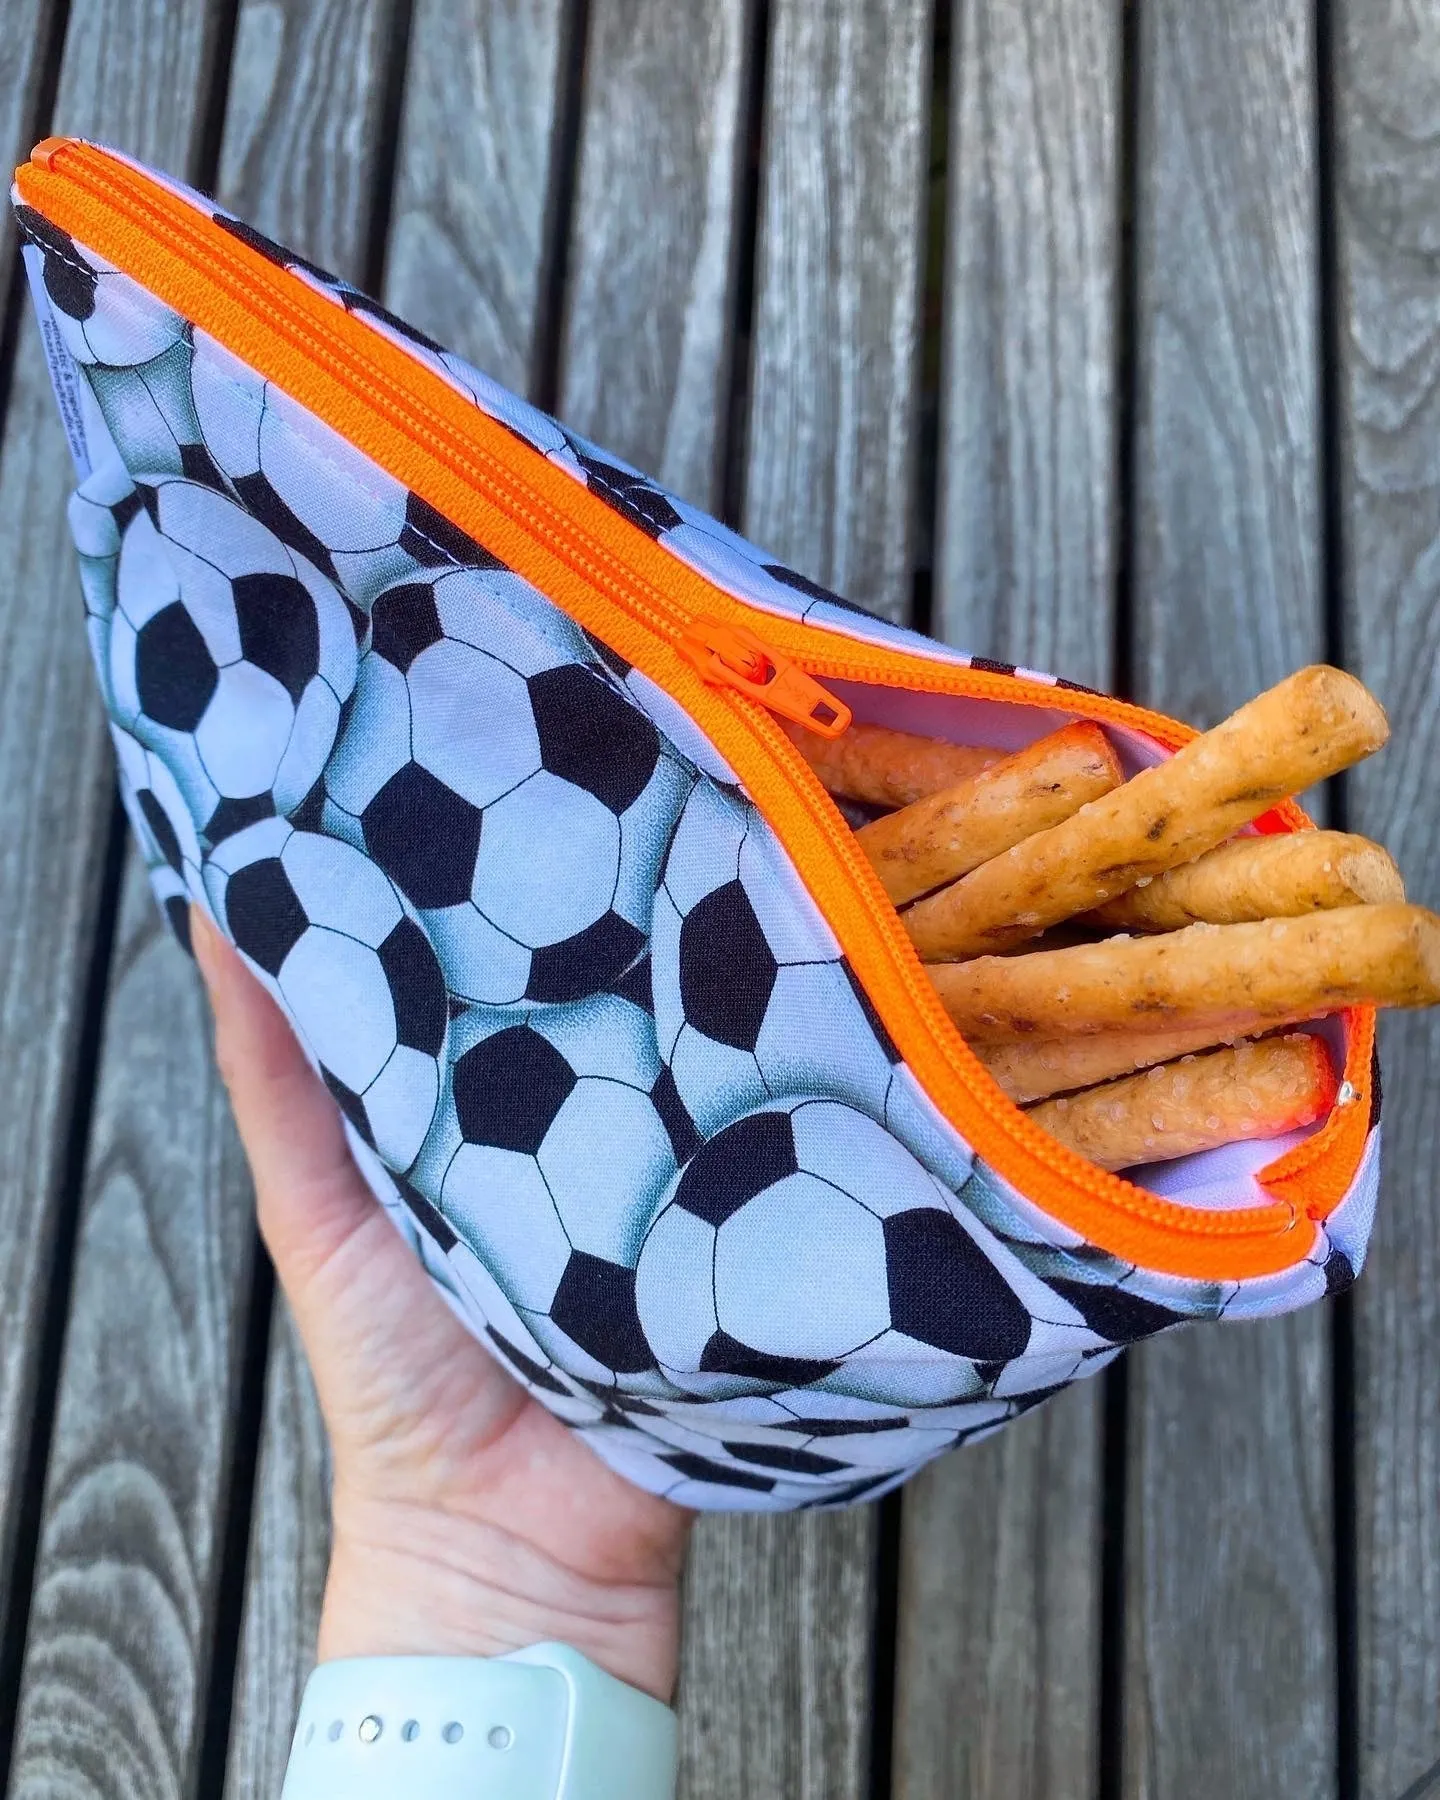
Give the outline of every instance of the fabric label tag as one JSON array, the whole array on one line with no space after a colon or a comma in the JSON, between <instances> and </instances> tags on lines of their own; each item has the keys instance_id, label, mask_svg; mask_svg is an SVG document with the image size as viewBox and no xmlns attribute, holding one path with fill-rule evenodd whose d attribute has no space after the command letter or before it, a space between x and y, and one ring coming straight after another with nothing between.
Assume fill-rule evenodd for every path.
<instances>
[{"instance_id":1,"label":"fabric label tag","mask_svg":"<svg viewBox=\"0 0 1440 1800\"><path fill-rule=\"evenodd\" d=\"M81 481L90 475L92 466L85 426L83 399L83 380L75 360L64 340L44 280L44 255L27 245L24 254L26 270L52 386L72 457Z\"/></svg>"}]
</instances>

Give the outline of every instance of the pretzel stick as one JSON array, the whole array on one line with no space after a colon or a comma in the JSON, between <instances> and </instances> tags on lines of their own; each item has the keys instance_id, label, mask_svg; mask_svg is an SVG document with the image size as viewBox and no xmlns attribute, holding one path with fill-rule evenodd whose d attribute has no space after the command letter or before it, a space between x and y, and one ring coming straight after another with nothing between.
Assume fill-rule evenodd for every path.
<instances>
[{"instance_id":1,"label":"pretzel stick","mask_svg":"<svg viewBox=\"0 0 1440 1800\"><path fill-rule=\"evenodd\" d=\"M1119 1030L1066 1037L975 1044L975 1052L1002 1090L1015 1104L1026 1105L1055 1095L1089 1087L1157 1065L1275 1028L1282 1021L1202 1022L1161 1031ZM1286 1025L1302 1023L1304 1019L1288 1019Z\"/></svg>"},{"instance_id":2,"label":"pretzel stick","mask_svg":"<svg viewBox=\"0 0 1440 1800\"><path fill-rule=\"evenodd\" d=\"M827 740L797 726L789 734L827 790L844 797L886 807L902 807L971 776L999 761L1005 754L1003 750L957 744L857 722L836 739Z\"/></svg>"},{"instance_id":3,"label":"pretzel stick","mask_svg":"<svg viewBox=\"0 0 1440 1800\"><path fill-rule=\"evenodd\" d=\"M1203 924L1156 937L1120 938L1064 949L933 966L928 971L947 1011L964 1035L980 1043L1122 1029L1166 1029L1208 1022L1246 1032L1359 1004L1418 1006L1440 1002L1440 917L1416 905L1352 907L1279 920L1218 926Z\"/></svg>"},{"instance_id":4,"label":"pretzel stick","mask_svg":"<svg viewBox=\"0 0 1440 1800\"><path fill-rule=\"evenodd\" d=\"M1384 743L1388 730L1382 709L1358 681L1336 669L1318 665L1291 676L1159 764L909 909L904 922L922 957L931 960L982 954L1033 937L1054 923L1094 909L1142 880L1198 857L1286 797L1362 758Z\"/></svg>"},{"instance_id":5,"label":"pretzel stick","mask_svg":"<svg viewBox=\"0 0 1440 1800\"><path fill-rule=\"evenodd\" d=\"M1332 831L1239 837L1106 903L1088 917L1096 924L1113 930L1169 931L1200 921L1231 923L1367 904L1398 903L1405 899L1403 880L1392 858L1378 845L1363 837Z\"/></svg>"},{"instance_id":6,"label":"pretzel stick","mask_svg":"<svg viewBox=\"0 0 1440 1800\"><path fill-rule=\"evenodd\" d=\"M1027 837L1073 814L1082 804L1117 787L1124 778L1118 759L1103 731L1092 723L1076 723L1048 736L983 771L861 828L856 837L897 906L969 872Z\"/></svg>"},{"instance_id":7,"label":"pretzel stick","mask_svg":"<svg viewBox=\"0 0 1440 1800\"><path fill-rule=\"evenodd\" d=\"M1046 1101L1031 1110L1030 1116L1055 1138L1102 1167L1112 1170L1171 1159L1239 1140L1270 1137L1314 1121L1329 1108L1337 1086L1325 1045L1315 1037L1298 1035L1256 1044L1242 1044L1201 1057L1159 1067L1065 1098Z\"/></svg>"}]
</instances>

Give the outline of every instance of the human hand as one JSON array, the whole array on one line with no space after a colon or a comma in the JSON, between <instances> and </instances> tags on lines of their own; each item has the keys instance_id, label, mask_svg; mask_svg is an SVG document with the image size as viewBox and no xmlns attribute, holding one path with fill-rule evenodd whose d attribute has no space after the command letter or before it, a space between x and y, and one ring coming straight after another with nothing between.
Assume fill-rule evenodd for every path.
<instances>
[{"instance_id":1,"label":"human hand","mask_svg":"<svg viewBox=\"0 0 1440 1800\"><path fill-rule=\"evenodd\" d=\"M315 1378L334 1458L332 1554L319 1632L319 1659L386 1654L494 1655L549 1639L568 1643L614 1675L668 1701L676 1675L679 1623L678 1584L691 1515L627 1484L520 1388L456 1319L376 1201L351 1157L334 1103L302 1053L279 1009L204 915L192 909L192 939L215 1013L217 1056L254 1177L260 1229L289 1302Z\"/></svg>"}]
</instances>

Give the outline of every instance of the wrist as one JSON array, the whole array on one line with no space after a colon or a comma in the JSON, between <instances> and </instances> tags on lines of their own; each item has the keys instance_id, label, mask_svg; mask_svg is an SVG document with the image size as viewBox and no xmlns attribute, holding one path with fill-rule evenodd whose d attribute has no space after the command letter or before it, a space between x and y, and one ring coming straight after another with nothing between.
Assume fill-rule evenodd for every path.
<instances>
[{"instance_id":1,"label":"wrist","mask_svg":"<svg viewBox=\"0 0 1440 1800\"><path fill-rule=\"evenodd\" d=\"M678 1581L596 1581L492 1522L389 1501L381 1503L347 1496L336 1488L331 1559L317 1646L318 1660L380 1656L497 1657L548 1641L570 1645L610 1675L668 1704L674 1686L678 1654L679 1608Z\"/></svg>"}]
</instances>

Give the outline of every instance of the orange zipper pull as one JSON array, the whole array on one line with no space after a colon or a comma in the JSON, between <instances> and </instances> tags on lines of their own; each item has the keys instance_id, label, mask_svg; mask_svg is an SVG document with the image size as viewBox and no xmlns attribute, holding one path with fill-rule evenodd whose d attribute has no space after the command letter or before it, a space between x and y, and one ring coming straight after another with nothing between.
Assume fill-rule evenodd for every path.
<instances>
[{"instance_id":1,"label":"orange zipper pull","mask_svg":"<svg viewBox=\"0 0 1440 1800\"><path fill-rule=\"evenodd\" d=\"M852 715L846 704L805 673L800 667L747 628L699 618L685 630L678 645L679 651L709 685L732 687L780 716L792 720L828 740L838 737L851 725Z\"/></svg>"},{"instance_id":2,"label":"orange zipper pull","mask_svg":"<svg viewBox=\"0 0 1440 1800\"><path fill-rule=\"evenodd\" d=\"M30 162L47 171L51 170L58 154L72 146L73 140L54 136L42 140L33 147L30 153Z\"/></svg>"}]
</instances>

